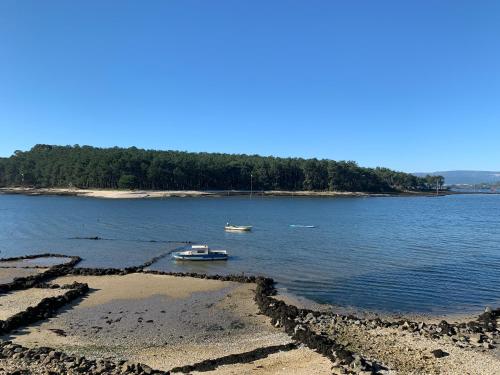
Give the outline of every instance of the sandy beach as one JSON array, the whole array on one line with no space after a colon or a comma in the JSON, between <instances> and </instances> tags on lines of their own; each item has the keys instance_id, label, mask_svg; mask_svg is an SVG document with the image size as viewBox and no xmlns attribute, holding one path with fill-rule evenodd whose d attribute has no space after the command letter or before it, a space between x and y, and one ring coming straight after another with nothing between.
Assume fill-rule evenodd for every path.
<instances>
[{"instance_id":1,"label":"sandy beach","mask_svg":"<svg viewBox=\"0 0 500 375\"><path fill-rule=\"evenodd\" d=\"M219 191L174 190L112 190L90 189L62 188L32 188L11 187L7 188L0 188L0 193L9 194L18 194L34 196L41 195L75 196L108 199L157 199L173 197L220 197L250 195L250 191L239 191L235 190ZM370 197L393 196L435 196L436 194L432 192L417 192L413 191L385 193L348 192L336 191L292 191L270 190L268 191L253 191L252 195L256 197L261 196L313 197ZM452 192L440 192L440 195L452 194Z\"/></svg>"},{"instance_id":2,"label":"sandy beach","mask_svg":"<svg viewBox=\"0 0 500 375\"><path fill-rule=\"evenodd\" d=\"M67 353L93 358L111 358L143 363L157 369L164 370L195 364L202 361L255 350L261 348L291 344L292 340L288 335L271 325L266 317L260 314L253 300L255 285L185 277L179 277L138 273L121 276L65 276L52 281L58 284L67 284L75 281L88 284L92 290L89 295L48 321L34 325L9 337L16 343L27 347L48 346ZM226 374L251 372L258 374L276 374L275 370L293 369L293 374L308 374L313 370L319 374L330 374L331 363L326 358L304 347L284 353L276 353L251 364L227 365L221 371Z\"/></svg>"}]
</instances>

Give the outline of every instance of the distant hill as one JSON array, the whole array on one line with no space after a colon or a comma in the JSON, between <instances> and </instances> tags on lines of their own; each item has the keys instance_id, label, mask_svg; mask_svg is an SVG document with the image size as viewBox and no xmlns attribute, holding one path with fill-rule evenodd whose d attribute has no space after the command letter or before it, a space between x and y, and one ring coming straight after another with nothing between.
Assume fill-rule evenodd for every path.
<instances>
[{"instance_id":1,"label":"distant hill","mask_svg":"<svg viewBox=\"0 0 500 375\"><path fill-rule=\"evenodd\" d=\"M491 183L500 181L500 172L488 171L455 170L457 171L442 171L427 173L412 173L418 177L423 177L428 174L431 175L442 175L445 179L445 184L448 185L469 184L470 185L482 183Z\"/></svg>"}]
</instances>

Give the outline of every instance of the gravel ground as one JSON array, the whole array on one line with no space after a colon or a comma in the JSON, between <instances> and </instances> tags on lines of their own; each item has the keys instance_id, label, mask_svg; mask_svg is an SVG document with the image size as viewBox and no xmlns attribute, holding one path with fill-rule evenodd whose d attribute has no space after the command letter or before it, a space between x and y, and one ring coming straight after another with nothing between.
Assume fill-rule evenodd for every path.
<instances>
[{"instance_id":1,"label":"gravel ground","mask_svg":"<svg viewBox=\"0 0 500 375\"><path fill-rule=\"evenodd\" d=\"M481 347L458 347L451 337L445 335L437 339L424 336L416 332L404 331L397 328L386 328L382 327L372 328L357 324L346 324L342 322L325 321L320 323L313 323L312 327L318 332L325 332L352 351L361 355L365 358L381 363L394 373L405 375L423 374L428 375L437 374L470 375L500 375L500 361L498 355L498 349L488 350ZM446 354L438 359L432 352L436 350L442 350Z\"/></svg>"}]
</instances>

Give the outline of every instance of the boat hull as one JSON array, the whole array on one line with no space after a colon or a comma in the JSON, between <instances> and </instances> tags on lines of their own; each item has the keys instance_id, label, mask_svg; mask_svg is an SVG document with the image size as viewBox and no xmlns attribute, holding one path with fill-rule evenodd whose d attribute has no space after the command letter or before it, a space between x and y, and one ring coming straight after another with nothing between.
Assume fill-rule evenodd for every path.
<instances>
[{"instance_id":1,"label":"boat hull","mask_svg":"<svg viewBox=\"0 0 500 375\"><path fill-rule=\"evenodd\" d=\"M226 226L225 229L225 231L243 232L247 232L252 230L252 227L250 226L231 227L230 227Z\"/></svg>"},{"instance_id":2,"label":"boat hull","mask_svg":"<svg viewBox=\"0 0 500 375\"><path fill-rule=\"evenodd\" d=\"M227 260L229 255L225 254L199 254L191 255L173 254L173 258L177 260L190 261L216 261Z\"/></svg>"}]
</instances>

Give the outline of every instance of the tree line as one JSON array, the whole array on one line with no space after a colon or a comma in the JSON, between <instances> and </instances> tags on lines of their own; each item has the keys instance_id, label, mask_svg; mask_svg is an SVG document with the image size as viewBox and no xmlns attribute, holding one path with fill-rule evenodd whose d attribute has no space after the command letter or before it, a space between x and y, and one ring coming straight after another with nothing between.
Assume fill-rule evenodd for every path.
<instances>
[{"instance_id":1,"label":"tree line","mask_svg":"<svg viewBox=\"0 0 500 375\"><path fill-rule=\"evenodd\" d=\"M292 190L383 192L410 190L427 190L442 186L444 179L440 176L417 177L413 175L384 168L366 168L358 166L357 162L295 158L264 157L255 155L237 155L217 153L201 153L147 150L135 148L99 148L88 146L65 146L37 145L28 151L15 151L10 158L0 158L0 186L66 187L112 189L193 190Z\"/></svg>"}]
</instances>

